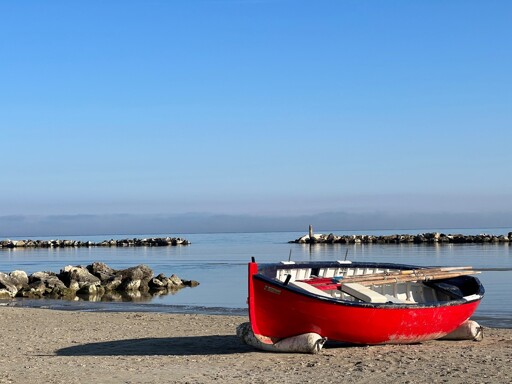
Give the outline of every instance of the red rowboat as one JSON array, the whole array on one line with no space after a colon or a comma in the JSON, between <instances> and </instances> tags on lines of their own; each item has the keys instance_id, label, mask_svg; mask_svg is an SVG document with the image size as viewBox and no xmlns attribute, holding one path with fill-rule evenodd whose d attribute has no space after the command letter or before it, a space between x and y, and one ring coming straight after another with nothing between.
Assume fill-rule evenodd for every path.
<instances>
[{"instance_id":1,"label":"red rowboat","mask_svg":"<svg viewBox=\"0 0 512 384\"><path fill-rule=\"evenodd\" d=\"M285 262L259 265L253 260L249 265L249 295L248 299L250 320L254 334L279 339L312 332L332 340L360 344L413 343L440 338L455 330L473 314L484 295L484 288L476 277L470 275L477 273L470 267L422 267L398 264L342 261L316 262Z\"/></svg>"}]
</instances>

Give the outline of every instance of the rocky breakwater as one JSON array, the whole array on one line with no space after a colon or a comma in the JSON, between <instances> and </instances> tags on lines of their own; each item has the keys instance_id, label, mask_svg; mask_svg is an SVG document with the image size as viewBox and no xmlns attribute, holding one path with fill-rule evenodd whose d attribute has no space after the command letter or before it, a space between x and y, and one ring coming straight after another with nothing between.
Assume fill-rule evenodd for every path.
<instances>
[{"instance_id":1,"label":"rocky breakwater","mask_svg":"<svg viewBox=\"0 0 512 384\"><path fill-rule=\"evenodd\" d=\"M54 248L77 247L145 247L168 246L188 245L191 244L188 240L177 237L166 237L162 238L145 238L141 239L137 238L130 238L114 240L115 239L105 240L98 242L60 239L52 240L34 240L30 239L24 240L12 240L8 239L0 241L0 248Z\"/></svg>"},{"instance_id":2,"label":"rocky breakwater","mask_svg":"<svg viewBox=\"0 0 512 384\"><path fill-rule=\"evenodd\" d=\"M316 234L303 236L295 240L289 241L289 243L308 244L402 244L453 244L476 243L507 244L512 240L512 231L505 235L480 234L478 235L446 234L434 232L432 233L410 234L399 234L375 236L376 235L352 235Z\"/></svg>"},{"instance_id":3,"label":"rocky breakwater","mask_svg":"<svg viewBox=\"0 0 512 384\"><path fill-rule=\"evenodd\" d=\"M18 297L29 298L62 298L74 300L103 301L131 301L149 299L156 295L174 293L187 286L192 288L200 284L196 281L182 279L175 275L167 277L161 273L155 277L151 268L145 265L141 265L121 270L116 270L101 262L95 262L87 266L65 266L59 273L47 272L36 272L29 275L23 271L13 271L8 274L0 272L0 299L6 299Z\"/></svg>"}]
</instances>

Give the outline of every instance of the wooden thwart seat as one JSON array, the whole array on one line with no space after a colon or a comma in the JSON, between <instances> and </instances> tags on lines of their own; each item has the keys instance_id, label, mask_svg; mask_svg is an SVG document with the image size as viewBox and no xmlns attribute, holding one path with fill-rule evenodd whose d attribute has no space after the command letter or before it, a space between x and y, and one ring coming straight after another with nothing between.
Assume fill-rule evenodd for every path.
<instances>
[{"instance_id":1,"label":"wooden thwart seat","mask_svg":"<svg viewBox=\"0 0 512 384\"><path fill-rule=\"evenodd\" d=\"M321 296L331 298L333 297L322 290L321 290L307 283L299 281L295 281L293 282L289 282L289 285L295 287L300 288L310 293Z\"/></svg>"},{"instance_id":2,"label":"wooden thwart seat","mask_svg":"<svg viewBox=\"0 0 512 384\"><path fill-rule=\"evenodd\" d=\"M365 302L376 303L385 303L391 301L387 297L379 293L374 291L367 287L357 283L346 283L341 285L341 291L346 293L356 298Z\"/></svg>"}]
</instances>

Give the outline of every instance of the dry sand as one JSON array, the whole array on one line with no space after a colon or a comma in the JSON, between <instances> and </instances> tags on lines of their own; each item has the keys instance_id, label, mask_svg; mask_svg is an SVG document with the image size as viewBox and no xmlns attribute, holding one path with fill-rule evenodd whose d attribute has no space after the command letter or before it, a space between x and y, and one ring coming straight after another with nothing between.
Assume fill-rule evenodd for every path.
<instances>
[{"instance_id":1,"label":"dry sand","mask_svg":"<svg viewBox=\"0 0 512 384\"><path fill-rule=\"evenodd\" d=\"M512 383L512 329L485 329L485 339L481 342L465 341L434 341L415 345L351 346L329 342L318 355L282 354L257 351L241 343L235 335L236 326L248 320L244 317L146 313L105 313L62 311L2 306L0 310L1 327L0 360L0 383L253 383L508 383Z\"/></svg>"}]
</instances>

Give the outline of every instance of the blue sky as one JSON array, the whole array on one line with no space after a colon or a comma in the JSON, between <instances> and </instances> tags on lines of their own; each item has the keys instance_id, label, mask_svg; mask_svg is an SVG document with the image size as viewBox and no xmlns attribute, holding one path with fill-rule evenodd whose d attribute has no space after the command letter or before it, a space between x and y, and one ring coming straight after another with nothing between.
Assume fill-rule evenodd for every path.
<instances>
[{"instance_id":1,"label":"blue sky","mask_svg":"<svg viewBox=\"0 0 512 384\"><path fill-rule=\"evenodd\" d=\"M327 212L427 214L471 214L511 213L512 182L510 177L512 132L512 3L505 1L378 1L222 0L154 1L0 1L0 116L2 179L0 186L0 216L23 215L179 214L193 212L239 215L294 216Z\"/></svg>"}]
</instances>

